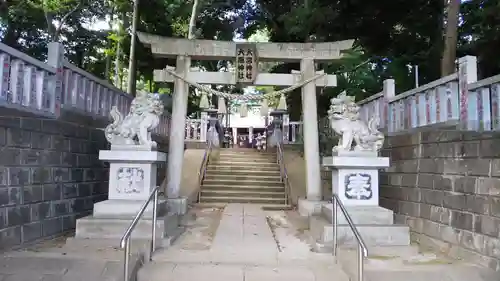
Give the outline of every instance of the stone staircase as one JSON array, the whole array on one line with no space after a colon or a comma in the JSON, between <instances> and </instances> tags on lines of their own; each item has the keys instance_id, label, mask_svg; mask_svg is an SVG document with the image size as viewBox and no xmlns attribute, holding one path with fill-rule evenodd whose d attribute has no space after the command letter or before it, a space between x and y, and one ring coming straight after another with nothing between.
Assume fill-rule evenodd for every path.
<instances>
[{"instance_id":1,"label":"stone staircase","mask_svg":"<svg viewBox=\"0 0 500 281\"><path fill-rule=\"evenodd\" d=\"M210 162L207 168L207 172L201 188L200 199L199 203L203 205L224 205L228 203L253 203L262 205L268 208L288 208L289 206L286 201L285 190L284 184L281 180L279 166L276 162L276 154L259 152L254 150L230 149L222 149L218 157Z\"/></svg>"}]
</instances>

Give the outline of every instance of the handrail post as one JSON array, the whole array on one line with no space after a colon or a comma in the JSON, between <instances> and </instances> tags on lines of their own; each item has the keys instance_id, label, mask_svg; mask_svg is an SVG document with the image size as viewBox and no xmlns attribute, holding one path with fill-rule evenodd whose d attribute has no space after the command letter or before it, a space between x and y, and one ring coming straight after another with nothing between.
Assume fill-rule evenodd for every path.
<instances>
[{"instance_id":1,"label":"handrail post","mask_svg":"<svg viewBox=\"0 0 500 281\"><path fill-rule=\"evenodd\" d=\"M332 196L332 201L333 205L332 212L333 235L333 250L332 248L333 255L336 259L337 255L337 240L338 234L337 236L338 226L338 219L337 204L338 204L337 200L335 196Z\"/></svg>"},{"instance_id":2,"label":"handrail post","mask_svg":"<svg viewBox=\"0 0 500 281\"><path fill-rule=\"evenodd\" d=\"M130 237L127 237L126 240L124 252L124 281L129 281L129 264L130 246Z\"/></svg>"},{"instance_id":3,"label":"handrail post","mask_svg":"<svg viewBox=\"0 0 500 281\"><path fill-rule=\"evenodd\" d=\"M120 242L120 247L124 249L124 260L123 271L124 281L129 281L129 270L130 248L132 231L134 230L137 224L149 205L150 201L154 201L153 212L152 238L150 246L150 253L149 258L151 262L152 258L152 254L156 247L156 229L157 211L159 188L161 187L156 185L146 201L141 207L139 211L130 224L128 228L125 232Z\"/></svg>"},{"instance_id":4,"label":"handrail post","mask_svg":"<svg viewBox=\"0 0 500 281\"><path fill-rule=\"evenodd\" d=\"M152 255L156 247L156 225L157 215L158 195L158 189L156 189L154 194L153 205L152 225L152 233L149 257L149 260L152 261Z\"/></svg>"},{"instance_id":5,"label":"handrail post","mask_svg":"<svg viewBox=\"0 0 500 281\"><path fill-rule=\"evenodd\" d=\"M337 238L338 234L338 215L337 208L339 208L343 214L354 235L354 236L358 243L357 254L357 265L358 281L363 281L364 262L364 258L368 256L368 253L366 245L363 240L352 219L345 208L345 207L340 200L337 195L333 191L332 198L333 207L332 212L333 236L333 247L332 251L335 258L338 253L338 242ZM337 262L337 259L334 260Z\"/></svg>"},{"instance_id":6,"label":"handrail post","mask_svg":"<svg viewBox=\"0 0 500 281\"><path fill-rule=\"evenodd\" d=\"M363 281L363 273L364 267L363 262L364 256L364 252L361 245L358 245L358 279L359 281Z\"/></svg>"}]
</instances>

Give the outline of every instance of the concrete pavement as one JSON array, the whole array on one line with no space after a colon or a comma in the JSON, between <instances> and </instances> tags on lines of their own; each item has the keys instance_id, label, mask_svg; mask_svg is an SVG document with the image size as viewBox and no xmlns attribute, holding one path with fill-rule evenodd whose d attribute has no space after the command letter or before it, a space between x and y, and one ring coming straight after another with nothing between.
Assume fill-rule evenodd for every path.
<instances>
[{"instance_id":1,"label":"concrete pavement","mask_svg":"<svg viewBox=\"0 0 500 281\"><path fill-rule=\"evenodd\" d=\"M179 244L156 254L153 263L148 264L139 271L138 281L202 280L266 281L270 280L305 281L337 280L342 281L348 281L347 277L333 261L332 257L327 255L312 253L306 243L297 238L294 233L284 234L281 230L279 235L267 222L272 219L272 213L263 211L258 205L242 204L229 204L223 212L220 223L209 249L197 250L185 250L186 245ZM280 246L280 241L287 245L286 247ZM297 251L296 246L306 251Z\"/></svg>"}]
</instances>

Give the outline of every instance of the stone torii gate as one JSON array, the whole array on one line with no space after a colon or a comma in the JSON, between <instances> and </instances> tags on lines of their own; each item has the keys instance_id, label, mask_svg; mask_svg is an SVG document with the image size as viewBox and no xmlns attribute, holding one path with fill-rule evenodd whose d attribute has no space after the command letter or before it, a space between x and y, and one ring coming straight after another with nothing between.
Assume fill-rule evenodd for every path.
<instances>
[{"instance_id":1,"label":"stone torii gate","mask_svg":"<svg viewBox=\"0 0 500 281\"><path fill-rule=\"evenodd\" d=\"M341 51L352 48L353 40L319 43L241 43L229 41L195 40L165 37L139 32L138 37L143 44L151 48L154 57L161 57L176 58L175 72L189 81L204 84L234 85L239 83L248 85L263 86L292 86L322 73L315 70L315 62L322 61L330 61L341 58ZM316 87L335 87L337 82L335 75L326 75L302 86L302 102L304 146L306 165L306 177L307 201L316 202L322 200L321 190L317 108L316 97ZM184 80L174 77L164 70L155 70L155 81L168 82L174 82L174 89L168 160L168 176L169 180L168 193L168 198L178 198L182 172L184 139L189 85ZM191 68L191 59L198 60L230 60L236 62L236 72L201 72ZM257 61L300 62L300 71L294 71L290 74L257 73Z\"/></svg>"}]
</instances>

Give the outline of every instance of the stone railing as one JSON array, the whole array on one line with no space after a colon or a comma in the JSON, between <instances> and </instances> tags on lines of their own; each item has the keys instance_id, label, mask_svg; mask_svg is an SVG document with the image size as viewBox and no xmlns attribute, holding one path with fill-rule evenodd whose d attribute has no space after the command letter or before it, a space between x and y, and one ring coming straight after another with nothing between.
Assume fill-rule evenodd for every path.
<instances>
[{"instance_id":1,"label":"stone railing","mask_svg":"<svg viewBox=\"0 0 500 281\"><path fill-rule=\"evenodd\" d=\"M133 97L105 81L69 63L63 55L63 46L58 43L48 43L48 59L46 63L33 58L6 45L0 43L0 66L2 70L2 79L0 79L0 108L10 109L20 113L51 118L59 118L64 111L97 119L108 120L111 107L116 105L120 112L125 115L128 113ZM169 127L168 116L163 116L159 126L154 132L160 135L167 136Z\"/></svg>"},{"instance_id":2,"label":"stone railing","mask_svg":"<svg viewBox=\"0 0 500 281\"><path fill-rule=\"evenodd\" d=\"M186 119L185 132L185 140L190 141L198 141L202 142L206 141L206 132L204 135L205 137L202 138L202 119L188 119L190 118Z\"/></svg>"},{"instance_id":3,"label":"stone railing","mask_svg":"<svg viewBox=\"0 0 500 281\"><path fill-rule=\"evenodd\" d=\"M500 104L500 75L496 75L470 84L468 86L468 113L473 114L473 115L468 116L468 128L475 130L500 130L500 112L499 108Z\"/></svg>"},{"instance_id":4,"label":"stone railing","mask_svg":"<svg viewBox=\"0 0 500 281\"><path fill-rule=\"evenodd\" d=\"M389 132L399 132L435 124L444 124L457 125L466 130L495 130L500 129L499 121L500 117L499 107L500 75L477 81L477 61L475 57L467 56L459 59L459 72L453 74L414 89L395 95L395 89L394 80L390 79L384 81L383 91L363 100L358 102L361 107L361 115L364 120L368 120L370 116L380 116L380 127Z\"/></svg>"},{"instance_id":5,"label":"stone railing","mask_svg":"<svg viewBox=\"0 0 500 281\"><path fill-rule=\"evenodd\" d=\"M302 137L302 129L303 129L301 121L290 121L288 127L288 131L286 130L286 126L284 132L285 144L294 144L301 143L303 138Z\"/></svg>"},{"instance_id":6,"label":"stone railing","mask_svg":"<svg viewBox=\"0 0 500 281\"><path fill-rule=\"evenodd\" d=\"M206 132L208 129L208 122L202 113L202 118L198 119L186 119L185 132L185 141L206 142ZM290 121L287 126L285 123L283 130L283 138L285 144L296 144L302 142L302 121Z\"/></svg>"},{"instance_id":7,"label":"stone railing","mask_svg":"<svg viewBox=\"0 0 500 281\"><path fill-rule=\"evenodd\" d=\"M2 77L0 80L0 107L12 109L37 115L50 117L59 115L60 105L56 95L51 90L54 86L54 78L56 74L56 69L53 65L46 64L8 46L0 43L0 66L2 70Z\"/></svg>"}]
</instances>

